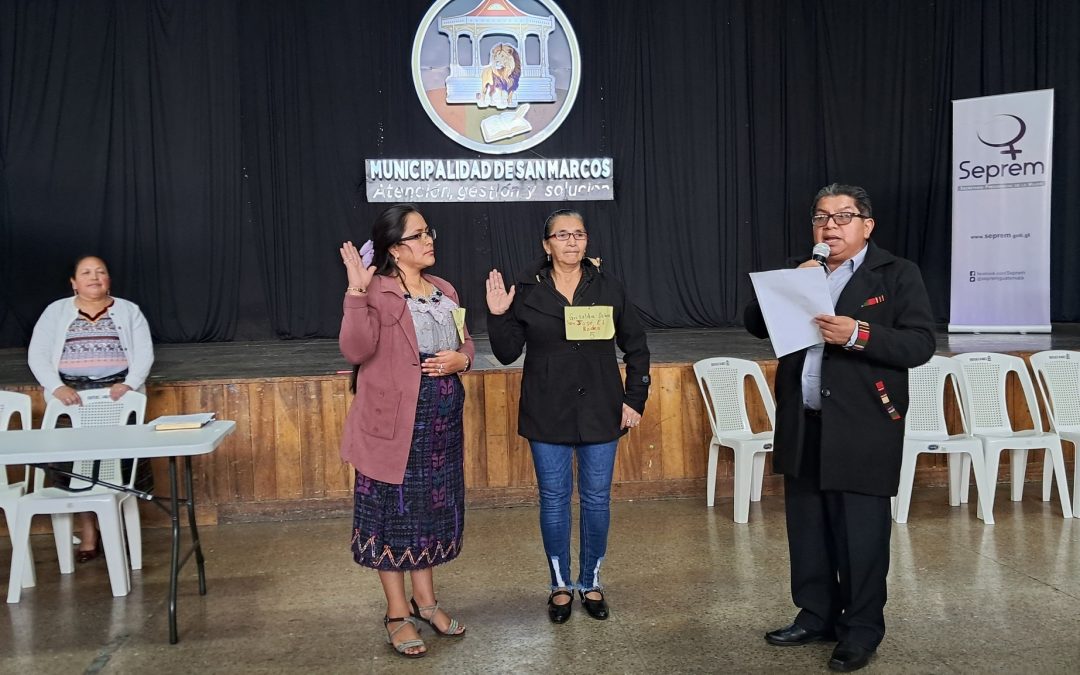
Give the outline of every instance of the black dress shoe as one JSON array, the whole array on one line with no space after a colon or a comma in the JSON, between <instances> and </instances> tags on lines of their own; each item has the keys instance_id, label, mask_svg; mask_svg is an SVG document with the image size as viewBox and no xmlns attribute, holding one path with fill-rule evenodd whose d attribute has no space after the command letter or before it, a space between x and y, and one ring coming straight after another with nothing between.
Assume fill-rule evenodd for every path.
<instances>
[{"instance_id":1,"label":"black dress shoe","mask_svg":"<svg viewBox=\"0 0 1080 675\"><path fill-rule=\"evenodd\" d=\"M588 614L593 618L599 620L606 620L609 616L609 609L601 591L594 589L594 590L583 592L579 590L581 601ZM601 597L597 600L591 599L586 596L586 593L599 593Z\"/></svg>"},{"instance_id":2,"label":"black dress shoe","mask_svg":"<svg viewBox=\"0 0 1080 675\"><path fill-rule=\"evenodd\" d=\"M849 672L861 669L867 665L875 651L850 642L842 642L836 646L828 663L828 667L832 670L842 672Z\"/></svg>"},{"instance_id":3,"label":"black dress shoe","mask_svg":"<svg viewBox=\"0 0 1080 675\"><path fill-rule=\"evenodd\" d=\"M573 599L572 591L561 589L552 592L549 597L548 602L548 615L551 622L558 624L564 623L570 617ZM553 599L557 596L565 596L569 597L569 601L564 604L556 604Z\"/></svg>"},{"instance_id":4,"label":"black dress shoe","mask_svg":"<svg viewBox=\"0 0 1080 675\"><path fill-rule=\"evenodd\" d=\"M769 643L776 646L797 646L819 641L832 640L836 639L832 630L816 631L808 630L794 623L786 627L771 631L765 634L765 640Z\"/></svg>"}]
</instances>

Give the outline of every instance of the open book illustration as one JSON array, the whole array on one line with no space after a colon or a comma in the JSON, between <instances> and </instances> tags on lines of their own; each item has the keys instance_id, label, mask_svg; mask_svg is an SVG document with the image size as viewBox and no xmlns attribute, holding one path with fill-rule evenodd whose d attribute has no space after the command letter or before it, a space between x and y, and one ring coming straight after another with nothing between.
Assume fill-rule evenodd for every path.
<instances>
[{"instance_id":1,"label":"open book illustration","mask_svg":"<svg viewBox=\"0 0 1080 675\"><path fill-rule=\"evenodd\" d=\"M210 412L208 413L202 413L161 416L149 423L155 430L159 431L193 429L198 429L215 420L216 413Z\"/></svg>"},{"instance_id":2,"label":"open book illustration","mask_svg":"<svg viewBox=\"0 0 1080 675\"><path fill-rule=\"evenodd\" d=\"M528 103L518 106L517 110L504 112L484 119L480 124L485 143L489 143L526 133L532 130L531 122L524 118L530 107Z\"/></svg>"}]
</instances>

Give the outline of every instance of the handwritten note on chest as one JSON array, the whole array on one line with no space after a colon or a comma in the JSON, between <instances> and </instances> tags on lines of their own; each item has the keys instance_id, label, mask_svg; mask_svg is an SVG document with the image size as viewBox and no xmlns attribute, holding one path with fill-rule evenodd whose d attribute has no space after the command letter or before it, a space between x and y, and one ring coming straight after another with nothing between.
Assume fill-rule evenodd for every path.
<instances>
[{"instance_id":1,"label":"handwritten note on chest","mask_svg":"<svg viewBox=\"0 0 1080 675\"><path fill-rule=\"evenodd\" d=\"M568 306L564 308L566 339L571 340L604 340L611 339L615 334L615 327L613 319L613 306Z\"/></svg>"},{"instance_id":2,"label":"handwritten note on chest","mask_svg":"<svg viewBox=\"0 0 1080 675\"><path fill-rule=\"evenodd\" d=\"M456 326L460 342L465 343L465 320L466 310L462 307L456 307L451 310L451 313Z\"/></svg>"}]
</instances>

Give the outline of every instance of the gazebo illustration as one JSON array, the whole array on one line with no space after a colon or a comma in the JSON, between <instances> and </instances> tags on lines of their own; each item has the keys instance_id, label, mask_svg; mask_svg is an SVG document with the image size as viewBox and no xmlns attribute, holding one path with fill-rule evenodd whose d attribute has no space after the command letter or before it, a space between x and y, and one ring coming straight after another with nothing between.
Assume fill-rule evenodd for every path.
<instances>
[{"instance_id":1,"label":"gazebo illustration","mask_svg":"<svg viewBox=\"0 0 1080 675\"><path fill-rule=\"evenodd\" d=\"M514 107L522 103L556 103L555 79L549 68L548 40L556 26L555 17L530 15L520 10L507 0L482 0L478 6L464 15L439 19L439 32L447 35L450 42L450 73L446 80L446 102L450 104L476 104L480 106L495 105L500 108ZM515 88L500 100L489 97L485 89L491 78L491 61L486 65L481 62L481 40L488 36L498 36L503 39L492 51L508 45L517 51L521 73ZM525 64L525 43L529 35L535 35L539 40L539 64ZM471 66L460 65L459 42L462 37L467 38L471 46Z\"/></svg>"}]
</instances>

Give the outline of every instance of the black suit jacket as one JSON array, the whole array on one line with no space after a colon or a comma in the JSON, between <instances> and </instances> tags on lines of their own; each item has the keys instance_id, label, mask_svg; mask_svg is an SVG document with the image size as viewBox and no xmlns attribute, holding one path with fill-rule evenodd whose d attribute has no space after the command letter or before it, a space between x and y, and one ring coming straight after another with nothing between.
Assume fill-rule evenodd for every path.
<instances>
[{"instance_id":1,"label":"black suit jacket","mask_svg":"<svg viewBox=\"0 0 1080 675\"><path fill-rule=\"evenodd\" d=\"M855 272L836 303L836 315L851 317L869 324L869 338L861 350L826 344L821 368L822 420L820 487L824 490L836 490L883 496L896 495L899 479L905 417L908 405L908 369L926 363L935 351L932 312L918 266L870 243L864 261ZM801 378L806 349L781 357L776 375L777 416L774 449L774 469L788 476L800 476L804 426ZM743 316L748 331L759 338L769 336L756 299L748 305Z\"/></svg>"}]
</instances>

